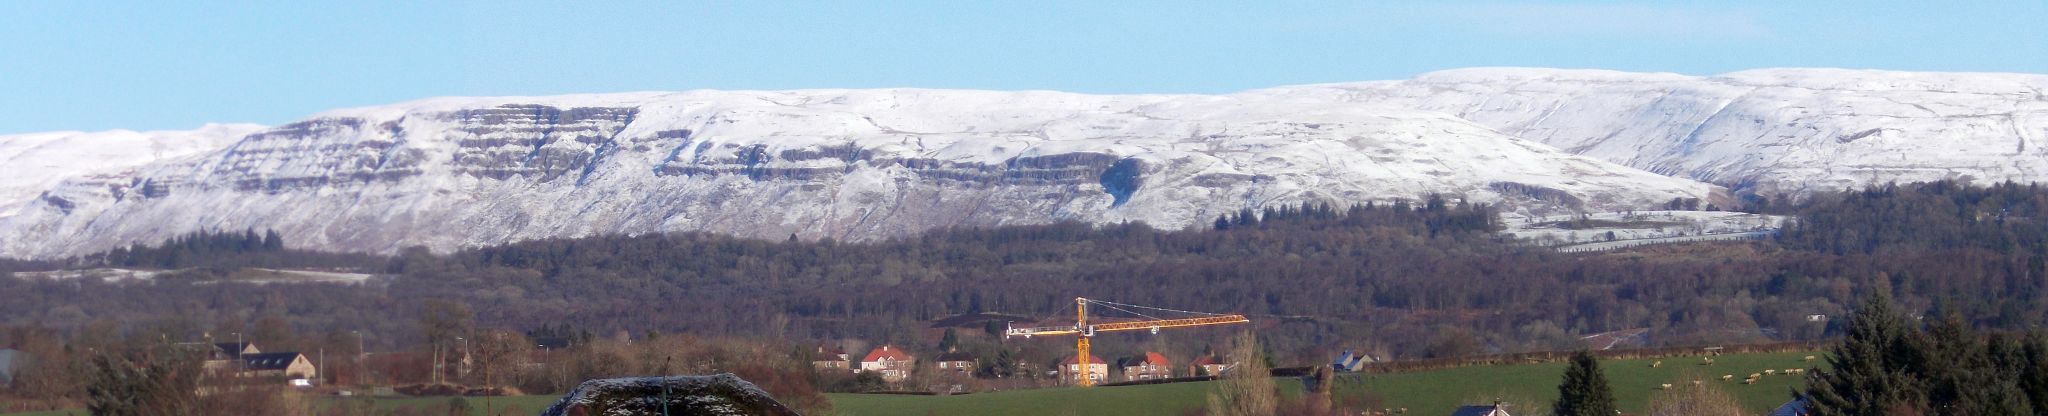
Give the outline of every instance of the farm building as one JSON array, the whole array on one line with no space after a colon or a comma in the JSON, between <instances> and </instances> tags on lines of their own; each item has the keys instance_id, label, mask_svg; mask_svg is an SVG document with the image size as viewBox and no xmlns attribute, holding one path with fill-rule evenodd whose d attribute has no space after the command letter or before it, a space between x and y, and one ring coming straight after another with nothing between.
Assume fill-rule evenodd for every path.
<instances>
[{"instance_id":1,"label":"farm building","mask_svg":"<svg viewBox=\"0 0 2048 416\"><path fill-rule=\"evenodd\" d=\"M309 379L317 377L319 371L304 355L296 352L278 352L272 353L244 354L241 359L245 366L241 369L241 375L247 377L280 377L290 379Z\"/></svg>"},{"instance_id":2,"label":"farm building","mask_svg":"<svg viewBox=\"0 0 2048 416\"><path fill-rule=\"evenodd\" d=\"M204 351L205 359L202 364L202 368L208 372L229 373L240 371L243 367L237 364L242 357L263 353L251 342L224 342L222 343L186 343L178 345L190 351Z\"/></svg>"},{"instance_id":3,"label":"farm building","mask_svg":"<svg viewBox=\"0 0 2048 416\"><path fill-rule=\"evenodd\" d=\"M1332 369L1339 372L1355 372L1361 370L1365 364L1379 361L1377 359L1367 354L1353 350L1346 350L1332 362Z\"/></svg>"},{"instance_id":4,"label":"farm building","mask_svg":"<svg viewBox=\"0 0 2048 416\"><path fill-rule=\"evenodd\" d=\"M209 351L209 359L216 360L227 360L246 355L255 354L259 354L262 352L250 342L228 342L224 343L212 343L213 349Z\"/></svg>"}]
</instances>

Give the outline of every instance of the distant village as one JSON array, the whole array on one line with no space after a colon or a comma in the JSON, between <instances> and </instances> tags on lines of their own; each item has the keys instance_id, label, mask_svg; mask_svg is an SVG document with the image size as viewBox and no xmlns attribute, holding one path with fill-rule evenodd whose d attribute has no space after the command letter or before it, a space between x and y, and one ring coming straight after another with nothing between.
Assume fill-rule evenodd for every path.
<instances>
[{"instance_id":1,"label":"distant village","mask_svg":"<svg viewBox=\"0 0 2048 416\"><path fill-rule=\"evenodd\" d=\"M1237 365L1215 355L1200 356L1180 366L1161 352L1147 351L1142 354L1107 360L1092 354L1088 356L1086 373L1093 384L1170 379L1180 377L1206 377L1227 375ZM830 346L816 346L812 367L820 371L842 371L854 373L873 373L886 382L897 383L907 380L921 359L896 345L882 345L868 351L857 359L843 348ZM1019 367L1032 376L1051 377L1066 385L1079 384L1082 365L1076 354L1060 359L1056 368L1046 369L1031 363L1018 363ZM930 358L938 371L961 376L974 376L984 360L958 351L949 351ZM1355 364L1363 359L1352 359Z\"/></svg>"}]
</instances>

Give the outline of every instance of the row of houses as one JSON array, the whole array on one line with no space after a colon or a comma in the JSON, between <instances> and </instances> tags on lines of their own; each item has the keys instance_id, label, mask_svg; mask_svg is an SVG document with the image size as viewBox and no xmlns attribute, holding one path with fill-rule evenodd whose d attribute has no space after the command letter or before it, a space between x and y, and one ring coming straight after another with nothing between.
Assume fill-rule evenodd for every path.
<instances>
[{"instance_id":1,"label":"row of houses","mask_svg":"<svg viewBox=\"0 0 2048 416\"><path fill-rule=\"evenodd\" d=\"M1123 381L1135 381L1199 375L1222 375L1235 366L1213 356L1199 357L1182 372L1178 372L1164 354L1148 351L1141 355L1125 357L1112 361L1089 355L1088 376L1095 383L1110 382L1112 365L1121 371ZM919 360L908 352L893 345L884 345L869 351L857 362L844 349L820 345L814 352L813 367L819 370L838 370L856 372L874 372L887 382L899 382L909 377ZM940 371L973 374L983 365L978 358L966 353L949 351L935 357L934 367ZM1069 356L1062 359L1053 373L1064 383L1073 384L1080 380L1081 368L1076 356Z\"/></svg>"}]
</instances>

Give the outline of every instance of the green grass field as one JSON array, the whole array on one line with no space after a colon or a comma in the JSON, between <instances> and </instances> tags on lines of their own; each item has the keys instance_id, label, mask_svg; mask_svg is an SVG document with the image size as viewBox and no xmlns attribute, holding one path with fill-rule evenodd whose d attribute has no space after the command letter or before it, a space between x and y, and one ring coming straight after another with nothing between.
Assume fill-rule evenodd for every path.
<instances>
[{"instance_id":1,"label":"green grass field","mask_svg":"<svg viewBox=\"0 0 2048 416\"><path fill-rule=\"evenodd\" d=\"M1045 389L943 396L828 394L836 414L844 416L1005 415L1179 415L1203 405L1206 393L1216 385L1212 382L1136 386ZM1473 367L1392 374L1340 376L1334 389L1340 403L1348 397L1376 396L1388 408L1408 408L1411 414L1430 415L1447 414L1459 404L1489 402L1497 397L1541 408L1553 400L1565 363L1551 363ZM1606 360L1601 363L1623 411L1639 413L1661 383L1687 383L1694 374L1720 386L1738 398L1752 413L1763 413L1788 400L1791 389L1803 387L1803 375L1767 375L1754 385L1742 385L1739 380L1750 373L1806 367L1803 356L1819 354L1798 352L1722 356L1711 366L1698 365L1699 358L1666 358L1663 365L1652 369L1650 360ZM507 405L516 407L520 414L535 414L560 397L541 395L490 398L490 407L502 413ZM374 399L375 408L387 410L409 405L419 410L448 403L448 397ZM1283 378L1278 384L1289 397L1301 393L1300 382ZM24 416L84 415L82 410L3 415ZM485 399L474 397L467 399L474 408L472 415L484 415ZM323 407L341 399L325 397L319 399ZM1734 375L1735 381L1719 381L1722 374Z\"/></svg>"},{"instance_id":2,"label":"green grass field","mask_svg":"<svg viewBox=\"0 0 2048 416\"><path fill-rule=\"evenodd\" d=\"M535 415L561 398L559 395L528 395L530 396L464 397L472 409L468 414L474 416L483 416L504 414ZM380 411L396 409L403 406L409 406L417 410L443 409L453 397L411 397L407 398L373 398L370 404ZM322 397L316 404L319 408L324 409L344 400L362 400L334 397Z\"/></svg>"},{"instance_id":3,"label":"green grass field","mask_svg":"<svg viewBox=\"0 0 2048 416\"><path fill-rule=\"evenodd\" d=\"M966 414L991 415L1179 415L1204 403L1204 394L1216 384L1207 382L1140 386L1052 389L987 393L957 396L916 396L829 394L836 412L844 416L941 415ZM1521 406L1546 406L1555 396L1565 363L1473 367L1394 374L1340 376L1333 393L1341 402L1346 397L1378 396L1386 408L1407 408L1413 414L1430 415L1447 414L1460 404L1489 402L1495 398L1532 402ZM1763 413L1789 400L1790 390L1803 386L1803 376L1778 374L1764 377L1755 385L1740 384L1740 378L1768 369L1802 368L1807 365L1802 358L1816 353L1779 353L1722 356L1711 366L1697 365L1698 358L1668 358L1662 366L1652 369L1650 360L1619 360L1601 361L1621 408L1626 412L1639 413L1660 384L1689 382L1686 374L1696 374L1734 394L1751 412ZM1279 384L1290 395L1299 394L1301 383L1285 379ZM1723 382L1718 378L1730 373L1738 380Z\"/></svg>"}]
</instances>

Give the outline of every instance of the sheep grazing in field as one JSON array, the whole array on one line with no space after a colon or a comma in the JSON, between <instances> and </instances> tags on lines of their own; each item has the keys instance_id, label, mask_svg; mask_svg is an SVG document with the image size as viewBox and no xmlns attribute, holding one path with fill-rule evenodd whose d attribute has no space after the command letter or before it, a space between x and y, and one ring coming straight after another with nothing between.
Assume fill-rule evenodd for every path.
<instances>
[{"instance_id":1,"label":"sheep grazing in field","mask_svg":"<svg viewBox=\"0 0 2048 416\"><path fill-rule=\"evenodd\" d=\"M1660 384L1659 389L1662 390L1668 390L1672 388L1672 384L1666 383L1664 384Z\"/></svg>"},{"instance_id":2,"label":"sheep grazing in field","mask_svg":"<svg viewBox=\"0 0 2048 416\"><path fill-rule=\"evenodd\" d=\"M1733 379L1733 375L1731 374L1727 374L1720 377L1724 381L1728 381Z\"/></svg>"},{"instance_id":3,"label":"sheep grazing in field","mask_svg":"<svg viewBox=\"0 0 2048 416\"><path fill-rule=\"evenodd\" d=\"M1657 368L1661 366L1662 362L1661 360L1657 361L1654 361L1651 365L1652 368Z\"/></svg>"},{"instance_id":4,"label":"sheep grazing in field","mask_svg":"<svg viewBox=\"0 0 2048 416\"><path fill-rule=\"evenodd\" d=\"M1811 362L1817 360L1816 356L1810 355L1803 357L1803 361Z\"/></svg>"},{"instance_id":5,"label":"sheep grazing in field","mask_svg":"<svg viewBox=\"0 0 2048 416\"><path fill-rule=\"evenodd\" d=\"M1771 374L1775 374L1777 370L1773 369L1767 369L1763 371L1763 374L1769 375Z\"/></svg>"},{"instance_id":6,"label":"sheep grazing in field","mask_svg":"<svg viewBox=\"0 0 2048 416\"><path fill-rule=\"evenodd\" d=\"M1700 385L1702 384L1702 380L1692 380L1691 383L1696 386Z\"/></svg>"},{"instance_id":7,"label":"sheep grazing in field","mask_svg":"<svg viewBox=\"0 0 2048 416\"><path fill-rule=\"evenodd\" d=\"M1701 365L1712 365L1716 362L1715 361L1712 357L1702 357L1703 361Z\"/></svg>"},{"instance_id":8,"label":"sheep grazing in field","mask_svg":"<svg viewBox=\"0 0 2048 416\"><path fill-rule=\"evenodd\" d=\"M1758 373L1753 373L1747 376L1747 378L1751 379L1755 379L1763 377L1762 376L1762 374Z\"/></svg>"},{"instance_id":9,"label":"sheep grazing in field","mask_svg":"<svg viewBox=\"0 0 2048 416\"><path fill-rule=\"evenodd\" d=\"M1749 385L1755 384L1758 380L1753 378L1751 379L1745 379L1742 383L1742 384Z\"/></svg>"}]
</instances>

